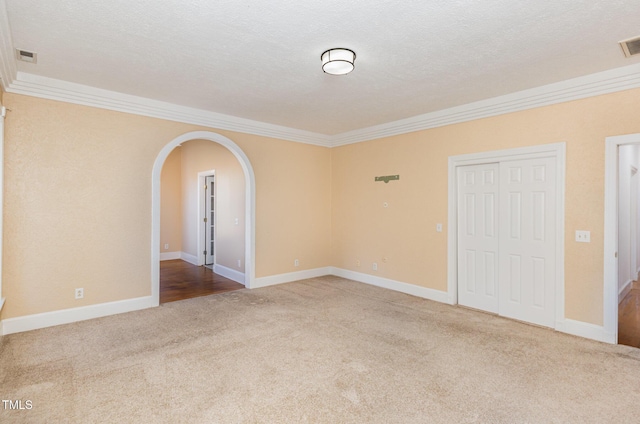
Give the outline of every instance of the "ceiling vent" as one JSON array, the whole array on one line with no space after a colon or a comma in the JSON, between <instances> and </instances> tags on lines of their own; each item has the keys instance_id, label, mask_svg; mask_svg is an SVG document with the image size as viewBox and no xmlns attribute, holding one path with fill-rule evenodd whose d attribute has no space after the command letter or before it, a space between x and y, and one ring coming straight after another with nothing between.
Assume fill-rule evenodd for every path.
<instances>
[{"instance_id":1,"label":"ceiling vent","mask_svg":"<svg viewBox=\"0 0 640 424\"><path fill-rule=\"evenodd\" d=\"M635 37L635 38L619 42L626 57L631 57L631 56L640 54L640 37Z\"/></svg>"},{"instance_id":2,"label":"ceiling vent","mask_svg":"<svg viewBox=\"0 0 640 424\"><path fill-rule=\"evenodd\" d=\"M33 64L37 63L37 53L19 49L16 49L16 55L17 59L26 62L33 63Z\"/></svg>"}]
</instances>

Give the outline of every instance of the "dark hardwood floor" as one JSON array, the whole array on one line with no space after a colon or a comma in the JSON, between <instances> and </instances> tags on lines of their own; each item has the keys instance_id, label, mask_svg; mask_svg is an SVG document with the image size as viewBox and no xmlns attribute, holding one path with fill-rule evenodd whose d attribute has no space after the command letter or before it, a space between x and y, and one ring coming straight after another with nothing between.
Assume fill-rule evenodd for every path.
<instances>
[{"instance_id":1,"label":"dark hardwood floor","mask_svg":"<svg viewBox=\"0 0 640 424\"><path fill-rule=\"evenodd\" d=\"M181 260L160 261L160 303L172 302L179 300L242 289L243 285L229 279L216 274L210 269L203 266L196 266Z\"/></svg>"},{"instance_id":2,"label":"dark hardwood floor","mask_svg":"<svg viewBox=\"0 0 640 424\"><path fill-rule=\"evenodd\" d=\"M621 344L640 348L640 282L634 281L631 289L619 305L618 330L618 343Z\"/></svg>"}]
</instances>

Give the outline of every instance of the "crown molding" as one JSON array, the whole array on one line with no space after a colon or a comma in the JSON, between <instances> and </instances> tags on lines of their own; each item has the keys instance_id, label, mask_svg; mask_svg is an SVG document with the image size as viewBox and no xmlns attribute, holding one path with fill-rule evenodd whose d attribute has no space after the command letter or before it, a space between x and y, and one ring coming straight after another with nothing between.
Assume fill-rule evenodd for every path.
<instances>
[{"instance_id":1,"label":"crown molding","mask_svg":"<svg viewBox=\"0 0 640 424\"><path fill-rule=\"evenodd\" d=\"M7 92L90 106L156 118L257 135L323 146L330 146L330 137L322 134L246 119L150 99L102 89L26 73L18 72L16 79L5 88Z\"/></svg>"},{"instance_id":2,"label":"crown molding","mask_svg":"<svg viewBox=\"0 0 640 424\"><path fill-rule=\"evenodd\" d=\"M7 84L15 70L15 57L11 54L7 65L6 43L0 43L0 50L0 75L6 92L26 95L180 122L327 147L334 147L413 132L570 101L629 89L640 88L640 64L631 65L476 102L331 136L232 116L92 87L20 72ZM2 16L0 7L0 21Z\"/></svg>"},{"instance_id":3,"label":"crown molding","mask_svg":"<svg viewBox=\"0 0 640 424\"><path fill-rule=\"evenodd\" d=\"M332 139L331 146L333 147L397 135L510 113L545 106L631 89L640 88L640 63L627 66L530 89L417 116L335 135Z\"/></svg>"},{"instance_id":4,"label":"crown molding","mask_svg":"<svg viewBox=\"0 0 640 424\"><path fill-rule=\"evenodd\" d=\"M570 101L640 87L640 63L505 95L378 125L333 135L328 135L222 114L78 84L17 71L16 60L6 8L5 0L0 0L0 82L6 92L26 95L162 119L173 121L327 147L334 147L413 132Z\"/></svg>"}]
</instances>

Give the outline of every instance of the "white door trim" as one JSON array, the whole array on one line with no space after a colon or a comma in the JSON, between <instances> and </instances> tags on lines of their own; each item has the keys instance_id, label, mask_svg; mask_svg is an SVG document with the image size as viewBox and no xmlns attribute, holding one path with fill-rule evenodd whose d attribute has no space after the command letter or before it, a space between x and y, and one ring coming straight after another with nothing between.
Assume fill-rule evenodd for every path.
<instances>
[{"instance_id":1,"label":"white door trim","mask_svg":"<svg viewBox=\"0 0 640 424\"><path fill-rule=\"evenodd\" d=\"M197 205L197 221L196 223L197 227L196 231L197 237L197 265L200 266L204 265L206 259L203 253L205 247L203 241L206 237L205 233L206 229L204 225L202 225L204 217L205 201L206 203L205 193L201 188L206 184L205 177L215 175L215 170L198 172ZM214 244L215 242L215 236L214 238Z\"/></svg>"},{"instance_id":2,"label":"white door trim","mask_svg":"<svg viewBox=\"0 0 640 424\"><path fill-rule=\"evenodd\" d=\"M220 144L228 149L238 160L243 170L245 178L245 284L246 288L252 288L255 280L255 175L249 159L239 146L225 136L209 131L195 131L181 135L164 146L159 153L154 163L152 173L152 218L151 241L151 293L154 307L159 305L159 274L160 240L160 176L164 162L173 149L179 145L190 140L204 139Z\"/></svg>"},{"instance_id":3,"label":"white door trim","mask_svg":"<svg viewBox=\"0 0 640 424\"><path fill-rule=\"evenodd\" d=\"M456 168L460 166L515 160L530 159L544 157L555 157L557 170L556 219L557 230L556 235L556 285L555 328L557 329L563 325L565 320L564 251L565 181L566 143L562 142L536 146L450 156L448 161L448 281L447 300L449 304L457 304L457 286L458 282L457 267L457 178Z\"/></svg>"},{"instance_id":4,"label":"white door trim","mask_svg":"<svg viewBox=\"0 0 640 424\"><path fill-rule=\"evenodd\" d=\"M618 187L618 149L620 145L640 144L640 134L626 135L607 137L605 141L605 170L604 217L604 278L603 307L603 323L605 334L611 343L617 344L618 328L618 302L619 298L618 287L618 265L616 255L618 248L618 197L617 193Z\"/></svg>"},{"instance_id":5,"label":"white door trim","mask_svg":"<svg viewBox=\"0 0 640 424\"><path fill-rule=\"evenodd\" d=\"M632 277L632 281L635 281L637 277L637 263L638 233L637 229L638 219L638 190L639 186L638 181L638 169L634 166L630 166L630 217L630 225L629 227L631 235L630 240L630 276Z\"/></svg>"},{"instance_id":6,"label":"white door trim","mask_svg":"<svg viewBox=\"0 0 640 424\"><path fill-rule=\"evenodd\" d=\"M5 302L5 299L2 295L2 260L3 254L2 250L3 242L3 202L4 204L3 195L3 177L4 155L4 121L7 109L4 106L0 105L0 311L1 311Z\"/></svg>"}]
</instances>

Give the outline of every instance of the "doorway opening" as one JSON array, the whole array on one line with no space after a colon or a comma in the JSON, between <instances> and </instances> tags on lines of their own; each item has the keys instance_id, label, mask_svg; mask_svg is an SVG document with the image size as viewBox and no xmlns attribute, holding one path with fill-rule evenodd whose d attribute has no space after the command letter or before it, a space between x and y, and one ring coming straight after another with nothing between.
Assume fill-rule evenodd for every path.
<instances>
[{"instance_id":1,"label":"doorway opening","mask_svg":"<svg viewBox=\"0 0 640 424\"><path fill-rule=\"evenodd\" d=\"M500 315L557 329L564 325L564 210L565 143L558 143L529 147L449 157L448 251L448 303L470 306Z\"/></svg>"},{"instance_id":2,"label":"doorway opening","mask_svg":"<svg viewBox=\"0 0 640 424\"><path fill-rule=\"evenodd\" d=\"M216 143L224 147L231 152L240 165L241 171L244 176L244 210L233 225L242 225L244 236L244 262L240 266L244 287L251 288L255 279L255 177L250 161L244 152L231 140L219 134L207 131L196 131L181 135L165 145L158 155L154 163L152 174L152 220L151 243L151 287L153 303L156 307L160 302L160 279L161 223L160 219L161 207L161 193L160 186L162 168L168 156L175 148L183 143L194 140L204 140ZM187 259L195 266L199 265L199 255L192 255L186 254ZM204 244L205 240L201 240L199 244Z\"/></svg>"},{"instance_id":3,"label":"doorway opening","mask_svg":"<svg viewBox=\"0 0 640 424\"><path fill-rule=\"evenodd\" d=\"M203 182L201 192L202 192L204 209L204 217L199 221L201 231L198 239L204 240L204 248L203 252L204 260L204 266L212 270L214 269L216 248L216 198L215 169L204 173L201 178ZM202 211L203 207L202 204L198 209Z\"/></svg>"},{"instance_id":4,"label":"doorway opening","mask_svg":"<svg viewBox=\"0 0 640 424\"><path fill-rule=\"evenodd\" d=\"M603 324L607 342L623 344L640 347L640 286L638 282L638 266L640 262L638 245L640 244L638 203L640 190L637 170L640 164L640 134L607 137L605 143L605 214L604 249L604 291Z\"/></svg>"},{"instance_id":5,"label":"doorway opening","mask_svg":"<svg viewBox=\"0 0 640 424\"><path fill-rule=\"evenodd\" d=\"M173 260L164 260L160 262L160 291L159 300L161 304L175 301L216 294L243 289L244 285L215 273L212 269L205 266L198 266L181 259L175 259Z\"/></svg>"}]
</instances>

